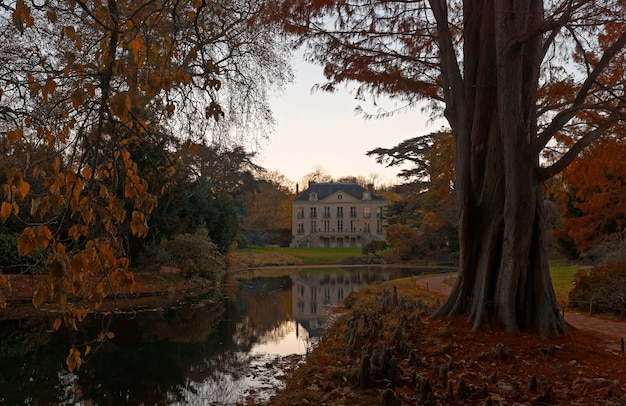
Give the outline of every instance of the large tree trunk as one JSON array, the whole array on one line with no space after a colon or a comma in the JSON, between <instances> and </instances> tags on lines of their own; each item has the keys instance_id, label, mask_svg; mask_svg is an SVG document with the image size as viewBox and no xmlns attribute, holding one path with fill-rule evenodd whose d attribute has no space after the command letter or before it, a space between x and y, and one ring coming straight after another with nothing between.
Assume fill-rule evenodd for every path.
<instances>
[{"instance_id":1,"label":"large tree trunk","mask_svg":"<svg viewBox=\"0 0 626 406\"><path fill-rule=\"evenodd\" d=\"M459 275L450 296L435 317L468 313L475 330L486 325L500 325L510 332L534 329L542 336L564 333L567 327L559 312L550 277L543 237L541 183L537 177L538 157L530 154L530 144L536 135L535 114L535 97L541 49L540 37L520 41L531 26L542 20L542 4L540 0L519 1L487 0L466 3L465 12L463 92L450 90L456 100L446 100L448 107L446 114L452 126L455 139L456 186L460 207L459 233L461 248ZM453 73L449 75L451 87L454 82ZM442 49L442 59L446 58L445 49Z\"/></svg>"}]
</instances>

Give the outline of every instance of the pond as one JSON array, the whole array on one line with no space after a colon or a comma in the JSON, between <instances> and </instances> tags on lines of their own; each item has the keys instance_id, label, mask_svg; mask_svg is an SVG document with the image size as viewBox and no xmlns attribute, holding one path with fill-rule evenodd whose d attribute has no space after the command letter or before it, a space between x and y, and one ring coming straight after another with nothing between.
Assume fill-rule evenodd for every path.
<instances>
[{"instance_id":1,"label":"pond","mask_svg":"<svg viewBox=\"0 0 626 406\"><path fill-rule=\"evenodd\" d=\"M108 316L91 314L75 332L62 328L55 333L49 332L51 320L14 320L0 322L0 404L46 405L50 404L147 405L227 405L248 401L265 402L282 384L280 376L293 370L315 343L322 332L330 310L351 293L372 283L415 274L424 270L387 268L347 268L301 269L282 276L268 277L247 277L233 281L226 293L216 293L179 300L167 308ZM79 371L69 373L64 363L72 343L83 351L87 342L94 349ZM103 330L113 331L116 337L103 343L92 341Z\"/></svg>"}]
</instances>

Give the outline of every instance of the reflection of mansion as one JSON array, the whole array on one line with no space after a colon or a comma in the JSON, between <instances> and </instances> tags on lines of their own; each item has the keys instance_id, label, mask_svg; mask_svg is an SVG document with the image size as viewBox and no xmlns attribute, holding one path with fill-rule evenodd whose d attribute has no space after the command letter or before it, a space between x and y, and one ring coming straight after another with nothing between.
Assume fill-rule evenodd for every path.
<instances>
[{"instance_id":1,"label":"reflection of mansion","mask_svg":"<svg viewBox=\"0 0 626 406\"><path fill-rule=\"evenodd\" d=\"M310 337L318 336L322 329L322 324L329 309L342 303L349 294L375 281L384 281L392 279L391 271L377 269L366 271L352 269L334 273L316 273L292 275L292 311L293 317L297 324L303 326L308 332Z\"/></svg>"},{"instance_id":2,"label":"reflection of mansion","mask_svg":"<svg viewBox=\"0 0 626 406\"><path fill-rule=\"evenodd\" d=\"M384 231L386 226L385 213L386 201L380 196L354 183L310 183L308 189L297 195L292 204L292 247L361 247L371 241L376 240L385 240Z\"/></svg>"}]
</instances>

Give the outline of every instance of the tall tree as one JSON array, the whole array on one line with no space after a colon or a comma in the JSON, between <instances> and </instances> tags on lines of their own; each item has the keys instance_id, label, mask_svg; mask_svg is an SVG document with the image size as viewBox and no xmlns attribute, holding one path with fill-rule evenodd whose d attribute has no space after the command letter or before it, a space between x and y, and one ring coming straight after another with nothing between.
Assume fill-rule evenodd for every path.
<instances>
[{"instance_id":1,"label":"tall tree","mask_svg":"<svg viewBox=\"0 0 626 406\"><path fill-rule=\"evenodd\" d=\"M155 147L163 146L158 155L171 153L170 144L161 142L172 134L179 137L208 140L217 143L229 141L229 124L258 131L271 123L266 91L290 78L285 45L278 43L273 26L261 23L257 18L262 1L229 0L212 2L190 0L170 1L109 0L88 2L81 0L40 2L21 0L0 2L0 29L4 34L0 46L0 134L14 147L26 139L36 152L8 167L3 179L1 221L14 217L24 225L18 248L22 254L44 247L50 253L47 263L52 282L38 288L33 301L36 306L50 298L64 311L64 320L70 324L85 316L85 309L68 301L68 296L77 295L98 302L111 293L132 285L132 275L128 271L128 235L141 238L147 234L149 216L153 213L159 193L168 188L176 168L174 159L156 155ZM74 351L67 365L78 366L80 359ZM98 286L89 285L90 275L101 275ZM19 208L26 202L31 222ZM35 179L42 187L32 188Z\"/></svg>"},{"instance_id":2,"label":"tall tree","mask_svg":"<svg viewBox=\"0 0 626 406\"><path fill-rule=\"evenodd\" d=\"M559 314L550 278L541 227L542 183L569 165L578 153L605 132L624 123L626 4L623 0L591 1L493 0L421 1L334 0L320 1L284 0L273 4L267 12L308 45L308 59L323 64L328 82L321 88L332 91L341 83L356 81L358 95L387 95L416 105L426 99L434 114L443 113L451 128L455 144L455 187L459 203L460 270L455 286L437 316L466 314L476 329L489 325L501 325L510 333L534 328L542 337L566 332L566 324ZM540 160L543 150L558 143L568 148L546 166Z\"/></svg>"}]
</instances>

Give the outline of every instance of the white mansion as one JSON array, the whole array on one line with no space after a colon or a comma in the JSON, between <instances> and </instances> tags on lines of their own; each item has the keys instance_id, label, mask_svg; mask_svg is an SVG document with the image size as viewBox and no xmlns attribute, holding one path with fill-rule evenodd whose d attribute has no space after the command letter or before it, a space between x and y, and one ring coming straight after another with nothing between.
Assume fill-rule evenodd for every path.
<instances>
[{"instance_id":1,"label":"white mansion","mask_svg":"<svg viewBox=\"0 0 626 406\"><path fill-rule=\"evenodd\" d=\"M298 194L292 203L292 247L361 247L373 240L384 240L386 223L385 210L387 203L382 197L354 183L310 183L308 189Z\"/></svg>"}]
</instances>

